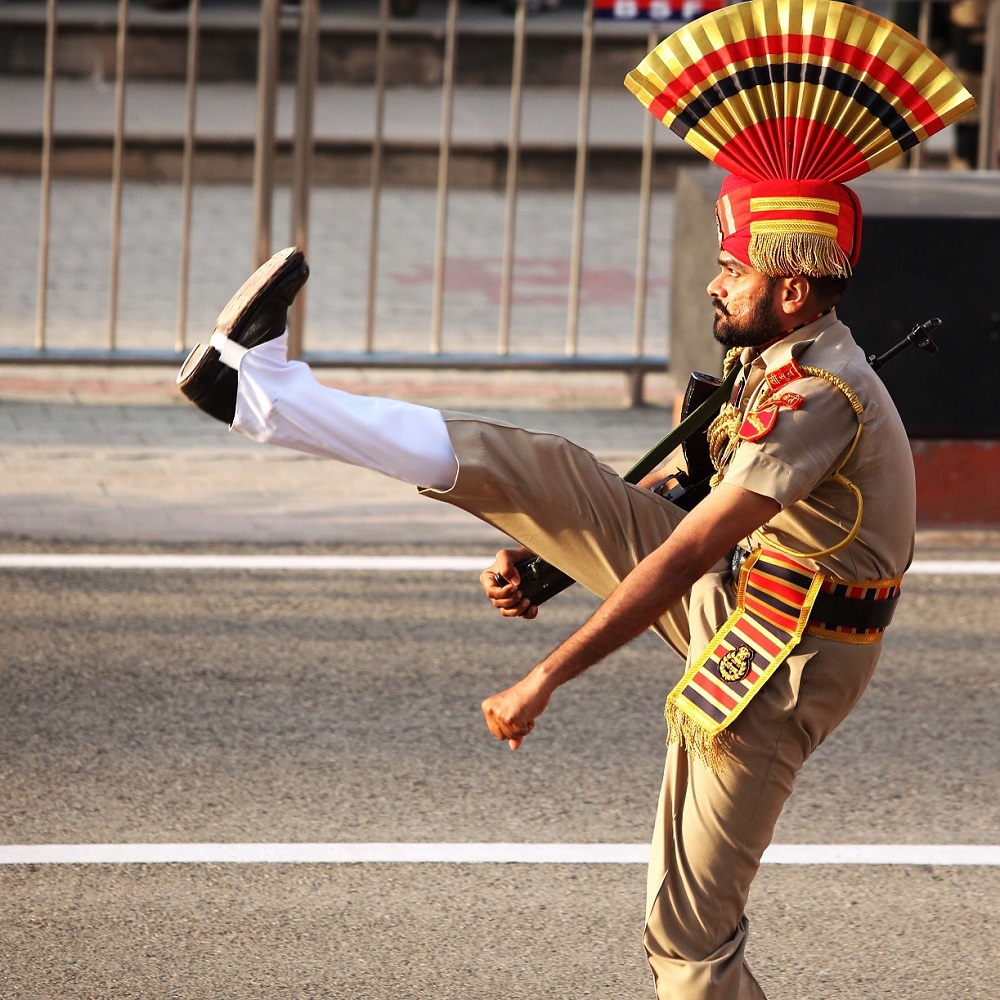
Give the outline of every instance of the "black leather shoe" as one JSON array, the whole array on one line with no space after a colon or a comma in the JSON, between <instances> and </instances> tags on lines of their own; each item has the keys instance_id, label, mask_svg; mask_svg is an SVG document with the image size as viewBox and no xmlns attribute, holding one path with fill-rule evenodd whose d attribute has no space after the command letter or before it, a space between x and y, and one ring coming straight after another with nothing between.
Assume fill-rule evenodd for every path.
<instances>
[{"instance_id":1,"label":"black leather shoe","mask_svg":"<svg viewBox=\"0 0 1000 1000\"><path fill-rule=\"evenodd\" d=\"M302 250L292 247L278 252L253 273L229 301L217 319L215 331L244 347L250 348L277 338L285 331L287 324L287 311L310 273ZM234 421L237 396L237 371L222 363L218 350L208 344L198 344L191 351L178 372L176 382L182 393L205 412L228 425Z\"/></svg>"}]
</instances>

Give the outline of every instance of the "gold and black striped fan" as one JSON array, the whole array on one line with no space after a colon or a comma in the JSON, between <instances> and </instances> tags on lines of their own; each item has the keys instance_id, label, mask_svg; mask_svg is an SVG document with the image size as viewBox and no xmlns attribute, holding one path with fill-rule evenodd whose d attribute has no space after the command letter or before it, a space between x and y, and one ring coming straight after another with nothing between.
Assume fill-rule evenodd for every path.
<instances>
[{"instance_id":1,"label":"gold and black striped fan","mask_svg":"<svg viewBox=\"0 0 1000 1000\"><path fill-rule=\"evenodd\" d=\"M850 5L829 0L752 0L712 12L679 29L656 47L626 79L626 85L653 115L715 164L748 179L821 179L841 184L879 166L949 125L975 106L971 96L945 64L915 38L884 18Z\"/></svg>"}]
</instances>

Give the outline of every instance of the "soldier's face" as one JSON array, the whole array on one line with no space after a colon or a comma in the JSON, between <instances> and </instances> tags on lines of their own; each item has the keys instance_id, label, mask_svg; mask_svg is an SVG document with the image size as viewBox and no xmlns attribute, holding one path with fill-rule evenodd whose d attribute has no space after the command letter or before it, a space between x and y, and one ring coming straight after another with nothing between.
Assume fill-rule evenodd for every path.
<instances>
[{"instance_id":1,"label":"soldier's face","mask_svg":"<svg viewBox=\"0 0 1000 1000\"><path fill-rule=\"evenodd\" d=\"M724 252L718 259L720 272L706 288L716 312L712 331L715 339L727 348L761 346L783 335L782 316L775 304L775 290L778 279L766 276L737 260Z\"/></svg>"}]
</instances>

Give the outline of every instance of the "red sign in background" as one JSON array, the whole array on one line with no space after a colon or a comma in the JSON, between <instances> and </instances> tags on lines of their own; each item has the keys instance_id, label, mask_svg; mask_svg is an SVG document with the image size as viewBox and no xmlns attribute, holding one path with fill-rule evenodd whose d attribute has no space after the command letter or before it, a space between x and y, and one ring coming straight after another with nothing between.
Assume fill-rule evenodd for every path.
<instances>
[{"instance_id":1,"label":"red sign in background","mask_svg":"<svg viewBox=\"0 0 1000 1000\"><path fill-rule=\"evenodd\" d=\"M615 20L690 21L705 13L719 9L724 5L723 0L595 0L594 7L595 17Z\"/></svg>"}]
</instances>

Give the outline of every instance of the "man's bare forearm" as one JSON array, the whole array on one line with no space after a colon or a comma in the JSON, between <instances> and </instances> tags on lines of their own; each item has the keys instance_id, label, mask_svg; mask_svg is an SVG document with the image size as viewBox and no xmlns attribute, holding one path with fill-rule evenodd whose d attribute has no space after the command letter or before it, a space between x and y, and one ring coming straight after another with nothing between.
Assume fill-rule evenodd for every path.
<instances>
[{"instance_id":1,"label":"man's bare forearm","mask_svg":"<svg viewBox=\"0 0 1000 1000\"><path fill-rule=\"evenodd\" d=\"M631 641L648 628L688 591L695 581L709 569L719 556L693 561L689 554L675 545L665 545L638 564L586 622L535 668L552 690L575 677Z\"/></svg>"}]
</instances>

